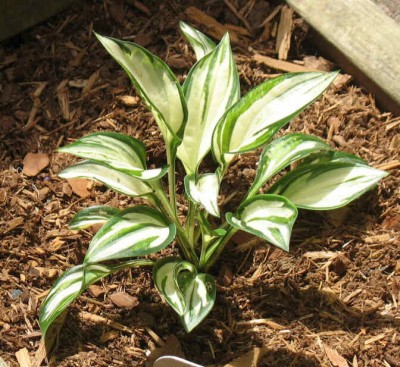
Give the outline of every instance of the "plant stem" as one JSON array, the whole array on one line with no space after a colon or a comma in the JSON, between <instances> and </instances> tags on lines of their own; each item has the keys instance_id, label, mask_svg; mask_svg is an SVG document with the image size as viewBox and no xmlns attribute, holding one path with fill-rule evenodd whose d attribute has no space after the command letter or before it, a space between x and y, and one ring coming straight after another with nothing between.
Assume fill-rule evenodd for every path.
<instances>
[{"instance_id":1,"label":"plant stem","mask_svg":"<svg viewBox=\"0 0 400 367\"><path fill-rule=\"evenodd\" d=\"M186 222L186 232L190 243L193 249L195 249L195 243L196 245L195 236L195 220L197 208L197 205L192 202L193 201L189 200L188 208L188 212Z\"/></svg>"},{"instance_id":2,"label":"plant stem","mask_svg":"<svg viewBox=\"0 0 400 367\"><path fill-rule=\"evenodd\" d=\"M254 186L252 185L249 190L244 199L242 200L244 201L252 197L257 194L257 193L260 189L261 187L260 185Z\"/></svg>"},{"instance_id":3,"label":"plant stem","mask_svg":"<svg viewBox=\"0 0 400 367\"><path fill-rule=\"evenodd\" d=\"M210 268L216 261L217 260L224 249L233 235L238 231L238 229L233 227L230 227L219 244L214 251L210 256L208 259L204 264L200 263L200 268L206 272L210 269Z\"/></svg>"},{"instance_id":4,"label":"plant stem","mask_svg":"<svg viewBox=\"0 0 400 367\"><path fill-rule=\"evenodd\" d=\"M167 144L166 148L167 160L167 164L169 165L168 174L168 188L169 198L172 209L175 213L177 212L176 193L176 188L175 183L176 185L175 172L175 163L176 147L171 144Z\"/></svg>"},{"instance_id":5,"label":"plant stem","mask_svg":"<svg viewBox=\"0 0 400 367\"><path fill-rule=\"evenodd\" d=\"M161 185L160 181L152 182L152 186L155 192L153 198L156 202L157 206L161 208L168 217L175 225L176 227L178 243L186 259L190 261L197 267L198 265L198 259L194 251L191 246L183 228L176 214L176 211L173 210L169 201Z\"/></svg>"}]
</instances>

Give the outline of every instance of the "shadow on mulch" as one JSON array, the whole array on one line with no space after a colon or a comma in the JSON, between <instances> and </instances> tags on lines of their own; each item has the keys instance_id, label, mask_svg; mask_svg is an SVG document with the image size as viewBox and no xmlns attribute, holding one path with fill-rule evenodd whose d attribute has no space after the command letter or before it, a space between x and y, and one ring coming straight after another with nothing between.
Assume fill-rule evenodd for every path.
<instances>
[{"instance_id":1,"label":"shadow on mulch","mask_svg":"<svg viewBox=\"0 0 400 367\"><path fill-rule=\"evenodd\" d=\"M280 348L276 350L270 349L265 351L265 355L260 359L259 367L277 367L288 366L311 367L320 367L320 362L316 358L312 357L306 357L298 353L290 352L288 349Z\"/></svg>"}]
</instances>

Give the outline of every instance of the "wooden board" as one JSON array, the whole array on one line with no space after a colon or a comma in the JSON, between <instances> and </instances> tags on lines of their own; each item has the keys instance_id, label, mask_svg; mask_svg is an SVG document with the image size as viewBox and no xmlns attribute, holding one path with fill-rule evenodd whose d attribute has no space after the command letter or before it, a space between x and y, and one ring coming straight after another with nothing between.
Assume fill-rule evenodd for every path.
<instances>
[{"instance_id":1,"label":"wooden board","mask_svg":"<svg viewBox=\"0 0 400 367\"><path fill-rule=\"evenodd\" d=\"M0 0L0 41L15 35L24 30L40 22L66 8L74 0Z\"/></svg>"},{"instance_id":2,"label":"wooden board","mask_svg":"<svg viewBox=\"0 0 400 367\"><path fill-rule=\"evenodd\" d=\"M400 114L400 25L382 11L379 7L369 0L287 0L297 13L301 16L314 28L321 38L318 43L326 54L333 58L343 70L353 75L359 83L372 93L383 107L396 114Z\"/></svg>"}]
</instances>

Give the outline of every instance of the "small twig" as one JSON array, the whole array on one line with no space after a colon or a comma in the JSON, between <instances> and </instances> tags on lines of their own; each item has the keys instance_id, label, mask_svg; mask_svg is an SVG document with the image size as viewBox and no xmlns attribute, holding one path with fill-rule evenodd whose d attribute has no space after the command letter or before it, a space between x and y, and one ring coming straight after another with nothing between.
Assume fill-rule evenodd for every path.
<instances>
[{"instance_id":1,"label":"small twig","mask_svg":"<svg viewBox=\"0 0 400 367\"><path fill-rule=\"evenodd\" d=\"M156 334L153 330L148 327L145 327L146 332L147 332L154 341L161 347L165 346L166 343L165 343L163 339Z\"/></svg>"},{"instance_id":2,"label":"small twig","mask_svg":"<svg viewBox=\"0 0 400 367\"><path fill-rule=\"evenodd\" d=\"M51 135L65 128L73 125L79 121L78 119L75 119L67 123L62 125L55 129L47 133L47 135Z\"/></svg>"},{"instance_id":3,"label":"small twig","mask_svg":"<svg viewBox=\"0 0 400 367\"><path fill-rule=\"evenodd\" d=\"M28 120L26 124L23 129L25 131L30 129L35 126L40 119L41 118L36 118L36 115L38 111L41 104L41 102L39 98L35 98L34 101Z\"/></svg>"},{"instance_id":4,"label":"small twig","mask_svg":"<svg viewBox=\"0 0 400 367\"><path fill-rule=\"evenodd\" d=\"M382 170L388 170L395 169L400 167L400 161L398 160L394 160L394 161L383 163L380 164L376 166L375 167Z\"/></svg>"},{"instance_id":5,"label":"small twig","mask_svg":"<svg viewBox=\"0 0 400 367\"><path fill-rule=\"evenodd\" d=\"M387 125L385 130L388 131L400 125L400 118L393 120L392 121L392 122Z\"/></svg>"},{"instance_id":6,"label":"small twig","mask_svg":"<svg viewBox=\"0 0 400 367\"><path fill-rule=\"evenodd\" d=\"M93 299L89 297L83 296L81 294L80 299L86 302L91 303L97 305L101 307L105 307L105 303L103 302L98 301Z\"/></svg>"},{"instance_id":7,"label":"small twig","mask_svg":"<svg viewBox=\"0 0 400 367\"><path fill-rule=\"evenodd\" d=\"M253 8L257 0L249 0L245 5L240 11L239 13L245 17L247 17L249 15Z\"/></svg>"},{"instance_id":8,"label":"small twig","mask_svg":"<svg viewBox=\"0 0 400 367\"><path fill-rule=\"evenodd\" d=\"M87 312L80 312L79 315L83 320L89 321L93 322L97 324L103 324L108 326L116 330L126 332L132 334L134 333L134 330L133 330L128 327L124 325L101 316Z\"/></svg>"},{"instance_id":9,"label":"small twig","mask_svg":"<svg viewBox=\"0 0 400 367\"><path fill-rule=\"evenodd\" d=\"M239 274L243 267L247 261L249 257L252 252L251 249L249 249L244 259L236 271L236 274Z\"/></svg>"},{"instance_id":10,"label":"small twig","mask_svg":"<svg viewBox=\"0 0 400 367\"><path fill-rule=\"evenodd\" d=\"M268 23L278 14L281 9L283 5L279 5L271 12L261 24L261 26L263 26Z\"/></svg>"},{"instance_id":11,"label":"small twig","mask_svg":"<svg viewBox=\"0 0 400 367\"><path fill-rule=\"evenodd\" d=\"M235 15L244 25L249 32L252 33L254 33L253 32L252 28L248 22L237 10L234 6L235 5L231 4L229 0L224 0L224 2Z\"/></svg>"},{"instance_id":12,"label":"small twig","mask_svg":"<svg viewBox=\"0 0 400 367\"><path fill-rule=\"evenodd\" d=\"M256 54L252 56L252 58L256 62L264 64L274 69L281 70L288 72L300 72L321 71L314 68L308 68L291 62L280 60L275 59L270 57L261 55L260 54Z\"/></svg>"},{"instance_id":13,"label":"small twig","mask_svg":"<svg viewBox=\"0 0 400 367\"><path fill-rule=\"evenodd\" d=\"M93 322L99 324L104 324L116 330L126 332L132 334L134 333L134 330L124 325L101 316L87 312L80 312L79 315L84 320ZM144 327L146 331L155 342L162 348L165 344L164 340L160 337L152 330L148 327Z\"/></svg>"}]
</instances>

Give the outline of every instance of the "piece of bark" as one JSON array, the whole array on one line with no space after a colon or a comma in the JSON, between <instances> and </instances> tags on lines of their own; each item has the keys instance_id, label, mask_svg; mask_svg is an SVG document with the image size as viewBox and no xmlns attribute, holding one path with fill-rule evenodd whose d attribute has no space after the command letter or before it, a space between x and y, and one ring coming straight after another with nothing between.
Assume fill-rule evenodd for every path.
<instances>
[{"instance_id":1,"label":"piece of bark","mask_svg":"<svg viewBox=\"0 0 400 367\"><path fill-rule=\"evenodd\" d=\"M251 58L254 60L259 63L265 64L271 68L284 71L287 72L297 72L318 71L317 69L308 68L301 65L295 64L287 61L279 60L270 57L257 54L256 54Z\"/></svg>"},{"instance_id":2,"label":"piece of bark","mask_svg":"<svg viewBox=\"0 0 400 367\"><path fill-rule=\"evenodd\" d=\"M308 68L322 71L327 72L332 71L333 69L333 63L329 61L322 57L310 56L305 56L303 62L304 60L304 66Z\"/></svg>"},{"instance_id":3,"label":"piece of bark","mask_svg":"<svg viewBox=\"0 0 400 367\"><path fill-rule=\"evenodd\" d=\"M238 35L233 31L228 29L223 25L207 14L195 7L191 6L186 9L185 12L190 21L198 24L202 24L206 29L208 34L219 41L225 33L229 31L230 39L233 44L237 44L239 42Z\"/></svg>"},{"instance_id":4,"label":"piece of bark","mask_svg":"<svg viewBox=\"0 0 400 367\"><path fill-rule=\"evenodd\" d=\"M281 11L281 15L279 24L278 29L276 43L276 51L280 60L285 60L287 59L290 48L292 31L293 27L293 10L287 6L283 6Z\"/></svg>"},{"instance_id":5,"label":"piece of bark","mask_svg":"<svg viewBox=\"0 0 400 367\"><path fill-rule=\"evenodd\" d=\"M24 224L24 218L22 217L17 217L7 222L7 226L5 230L2 233L3 234L5 234ZM1 233L1 230L0 232Z\"/></svg>"},{"instance_id":6,"label":"piece of bark","mask_svg":"<svg viewBox=\"0 0 400 367\"><path fill-rule=\"evenodd\" d=\"M20 367L31 367L31 360L27 348L23 348L21 349L15 353L17 361L18 361Z\"/></svg>"},{"instance_id":7,"label":"piece of bark","mask_svg":"<svg viewBox=\"0 0 400 367\"><path fill-rule=\"evenodd\" d=\"M35 176L39 173L46 167L47 167L50 162L49 156L47 154L41 153L28 153L24 158L22 164L23 162L23 168L22 173L29 177Z\"/></svg>"},{"instance_id":8,"label":"piece of bark","mask_svg":"<svg viewBox=\"0 0 400 367\"><path fill-rule=\"evenodd\" d=\"M105 293L105 289L102 287L98 285L90 285L88 289L91 295L96 298Z\"/></svg>"},{"instance_id":9,"label":"piece of bark","mask_svg":"<svg viewBox=\"0 0 400 367\"><path fill-rule=\"evenodd\" d=\"M336 367L349 367L349 366L346 360L335 350L331 348L326 345L324 345L324 349L327 356L330 362Z\"/></svg>"},{"instance_id":10,"label":"piece of bark","mask_svg":"<svg viewBox=\"0 0 400 367\"><path fill-rule=\"evenodd\" d=\"M140 103L140 99L138 97L134 96L126 95L121 95L123 96L118 96L117 99L121 101L125 106L129 106L130 107L138 105Z\"/></svg>"},{"instance_id":11,"label":"piece of bark","mask_svg":"<svg viewBox=\"0 0 400 367\"><path fill-rule=\"evenodd\" d=\"M67 85L68 87L68 80L63 80L58 86L56 90L57 96L58 101L60 110L63 117L66 121L70 121L71 117L70 104L69 91Z\"/></svg>"},{"instance_id":12,"label":"piece of bark","mask_svg":"<svg viewBox=\"0 0 400 367\"><path fill-rule=\"evenodd\" d=\"M137 297L133 297L126 293L122 292L117 292L113 293L108 296L110 299L117 307L131 309L135 307L139 304Z\"/></svg>"},{"instance_id":13,"label":"piece of bark","mask_svg":"<svg viewBox=\"0 0 400 367\"><path fill-rule=\"evenodd\" d=\"M73 193L74 193L80 197L83 198L90 196L90 192L87 188L91 185L91 181L88 180L83 178L69 178L71 179L67 179L67 181L71 188Z\"/></svg>"}]
</instances>

